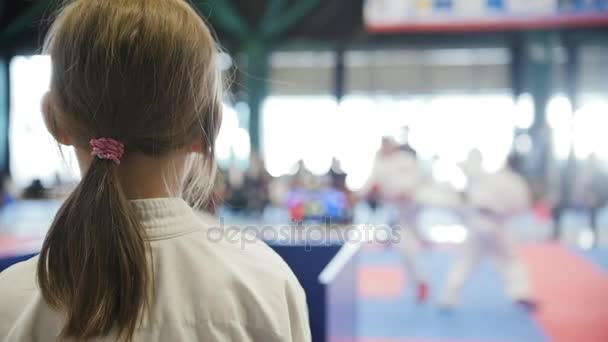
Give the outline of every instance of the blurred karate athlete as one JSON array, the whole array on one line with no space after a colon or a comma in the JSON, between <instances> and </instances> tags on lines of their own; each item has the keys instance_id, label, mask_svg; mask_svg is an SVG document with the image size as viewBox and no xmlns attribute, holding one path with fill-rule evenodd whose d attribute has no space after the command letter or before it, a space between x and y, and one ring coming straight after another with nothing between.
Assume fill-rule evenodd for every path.
<instances>
[{"instance_id":1,"label":"blurred karate athlete","mask_svg":"<svg viewBox=\"0 0 608 342\"><path fill-rule=\"evenodd\" d=\"M417 189L421 182L422 175L415 156L411 151L402 150L395 140L389 137L384 137L373 167L372 172L361 192L366 197L371 197L378 202L378 207L384 211L388 208L390 213L386 223L395 225L400 228L396 245L401 253L407 271L410 277L415 283L417 287L417 300L422 303L427 299L429 289L427 281L418 259L419 242L414 231L416 217L418 209L414 200Z\"/></svg>"},{"instance_id":2,"label":"blurred karate athlete","mask_svg":"<svg viewBox=\"0 0 608 342\"><path fill-rule=\"evenodd\" d=\"M503 170L493 173L486 173L481 166L481 156L479 151L473 151L469 156L468 161L461 166L468 178L468 187L466 193L466 204L462 210L465 223L469 228L469 237L463 248L462 253L448 276L447 285L439 303L442 308L448 310L453 308L457 304L459 295L465 283L475 268L486 258L490 258L495 262L496 266L503 275L508 296L515 302L530 310L536 307L535 303L531 298L527 270L517 252L517 245L513 236L505 225L511 218L529 207L530 201L530 195L528 187L524 179L512 170L509 163Z\"/></svg>"}]
</instances>

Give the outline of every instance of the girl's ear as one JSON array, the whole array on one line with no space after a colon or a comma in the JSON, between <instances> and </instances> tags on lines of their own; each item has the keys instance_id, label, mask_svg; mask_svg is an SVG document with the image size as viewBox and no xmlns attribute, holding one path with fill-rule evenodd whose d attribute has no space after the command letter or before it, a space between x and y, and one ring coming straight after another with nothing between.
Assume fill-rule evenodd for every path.
<instances>
[{"instance_id":1,"label":"girl's ear","mask_svg":"<svg viewBox=\"0 0 608 342\"><path fill-rule=\"evenodd\" d=\"M69 146L73 146L73 139L65 131L58 121L58 113L53 103L49 92L46 92L42 99L41 106L41 110L46 127L50 134L54 137L56 141L63 145Z\"/></svg>"}]
</instances>

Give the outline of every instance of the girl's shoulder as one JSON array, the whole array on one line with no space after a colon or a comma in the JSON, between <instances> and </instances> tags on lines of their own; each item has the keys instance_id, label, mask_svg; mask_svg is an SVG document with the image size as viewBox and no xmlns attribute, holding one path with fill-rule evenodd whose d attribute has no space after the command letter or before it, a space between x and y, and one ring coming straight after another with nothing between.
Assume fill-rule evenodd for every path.
<instances>
[{"instance_id":1,"label":"girl's shoulder","mask_svg":"<svg viewBox=\"0 0 608 342\"><path fill-rule=\"evenodd\" d=\"M4 339L24 310L36 295L38 288L36 282L36 270L38 257L34 257L30 259L16 264L1 272L0 277L0 307L0 340Z\"/></svg>"},{"instance_id":2,"label":"girl's shoulder","mask_svg":"<svg viewBox=\"0 0 608 342\"><path fill-rule=\"evenodd\" d=\"M32 291L37 288L35 275L36 275L38 256L35 256L31 258L13 265L0 273L0 296L4 297L6 295L12 292Z\"/></svg>"}]
</instances>

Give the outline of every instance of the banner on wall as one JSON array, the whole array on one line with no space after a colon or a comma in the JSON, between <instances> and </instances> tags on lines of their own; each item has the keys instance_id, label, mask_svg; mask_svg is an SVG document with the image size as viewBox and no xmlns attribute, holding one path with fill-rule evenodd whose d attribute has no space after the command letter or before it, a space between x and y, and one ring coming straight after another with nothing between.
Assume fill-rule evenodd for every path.
<instances>
[{"instance_id":1,"label":"banner on wall","mask_svg":"<svg viewBox=\"0 0 608 342\"><path fill-rule=\"evenodd\" d=\"M608 25L608 0L365 0L364 5L364 17L367 28L372 32L399 32L433 30L465 30L539 28L548 28Z\"/></svg>"}]
</instances>

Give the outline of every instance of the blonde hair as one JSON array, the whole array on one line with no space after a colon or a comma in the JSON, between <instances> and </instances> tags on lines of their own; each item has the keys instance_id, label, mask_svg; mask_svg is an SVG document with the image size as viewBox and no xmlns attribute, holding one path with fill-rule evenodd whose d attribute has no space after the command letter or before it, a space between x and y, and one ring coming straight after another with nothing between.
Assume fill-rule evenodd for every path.
<instances>
[{"instance_id":1,"label":"blonde hair","mask_svg":"<svg viewBox=\"0 0 608 342\"><path fill-rule=\"evenodd\" d=\"M192 202L202 202L212 185L215 173L214 146L221 116L221 79L216 60L218 52L214 37L202 19L185 0L75 0L67 3L58 14L45 40L45 50L50 54L53 68L50 95L58 118L78 146L87 148L90 138L104 137L119 140L125 144L125 159L132 153L140 153L152 157L161 157L186 147L198 138L206 151L198 160L191 160L192 167L185 179L182 193ZM43 297L53 308L62 312L67 319L60 337L80 340L109 334L114 328L119 337L130 341L139 323L145 306L149 303L148 293L151 283L144 229L129 202L118 178L117 165L111 161L95 158L80 183L60 209L44 241L38 264L38 281Z\"/></svg>"}]
</instances>

